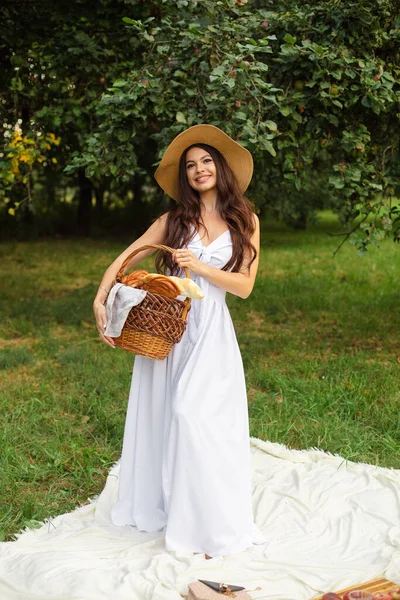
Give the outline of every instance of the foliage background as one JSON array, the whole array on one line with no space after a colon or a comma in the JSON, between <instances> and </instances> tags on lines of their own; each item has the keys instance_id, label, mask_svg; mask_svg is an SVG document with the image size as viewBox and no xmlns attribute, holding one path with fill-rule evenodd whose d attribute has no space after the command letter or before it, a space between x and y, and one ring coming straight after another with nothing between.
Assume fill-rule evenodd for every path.
<instances>
[{"instance_id":1,"label":"foliage background","mask_svg":"<svg viewBox=\"0 0 400 600\"><path fill-rule=\"evenodd\" d=\"M2 26L1 123L3 130L0 169L2 213L0 234L22 237L56 233L100 234L104 231L139 233L169 204L152 179L156 164L171 139L188 126L203 122L215 124L244 144L254 154L256 170L249 194L261 214L271 214L303 229L321 207L331 207L339 215L343 231L362 252L388 235L400 240L399 208L393 199L399 192L399 85L400 21L398 0L327 1L271 0L155 0L150 2L74 0L73 5L38 3L6 2L0 9Z\"/></svg>"}]
</instances>

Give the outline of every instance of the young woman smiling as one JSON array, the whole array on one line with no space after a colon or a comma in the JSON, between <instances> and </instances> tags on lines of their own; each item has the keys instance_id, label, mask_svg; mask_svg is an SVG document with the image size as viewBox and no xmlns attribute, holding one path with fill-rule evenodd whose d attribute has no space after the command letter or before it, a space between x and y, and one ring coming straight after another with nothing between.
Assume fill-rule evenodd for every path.
<instances>
[{"instance_id":1,"label":"young woman smiling","mask_svg":"<svg viewBox=\"0 0 400 600\"><path fill-rule=\"evenodd\" d=\"M106 318L102 302L122 262L135 249L146 244L165 244L176 249L173 255L161 251L156 257L157 270L180 276L185 274L182 267L187 267L205 294L203 300L193 300L184 336L163 362L137 355L134 366L120 466L118 500L112 509L111 518L115 525L131 525L148 532L164 530L166 550L204 553L207 558L237 552L265 540L253 520L249 432L246 388L242 361L233 325L225 300L226 291L245 299L251 294L257 273L259 253L259 223L248 199L243 195L251 179L254 164L250 153L218 128L210 125L196 125L178 135L168 147L154 176L164 191L177 202L113 262L104 274L94 305L98 330L106 343L113 346L113 339L103 335ZM144 251L132 259L131 267L151 252Z\"/></svg>"}]
</instances>

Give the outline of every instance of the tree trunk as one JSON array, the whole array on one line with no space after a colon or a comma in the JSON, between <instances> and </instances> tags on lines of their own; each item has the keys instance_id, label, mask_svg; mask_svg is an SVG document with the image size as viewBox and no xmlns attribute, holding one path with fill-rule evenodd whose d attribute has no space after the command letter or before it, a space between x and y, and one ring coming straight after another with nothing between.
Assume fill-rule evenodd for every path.
<instances>
[{"instance_id":1,"label":"tree trunk","mask_svg":"<svg viewBox=\"0 0 400 600\"><path fill-rule=\"evenodd\" d=\"M306 230L307 228L308 215L307 212L305 212L301 211L298 216L294 219L292 221L292 227L297 230Z\"/></svg>"},{"instance_id":2,"label":"tree trunk","mask_svg":"<svg viewBox=\"0 0 400 600\"><path fill-rule=\"evenodd\" d=\"M132 186L133 198L131 205L132 215L132 228L136 235L139 236L147 229L149 220L147 214L149 207L148 205L142 202L142 186L144 182L144 176L135 175Z\"/></svg>"},{"instance_id":3,"label":"tree trunk","mask_svg":"<svg viewBox=\"0 0 400 600\"><path fill-rule=\"evenodd\" d=\"M80 235L90 235L92 206L92 184L85 174L84 169L79 169L78 173L79 191L77 217L77 230Z\"/></svg>"},{"instance_id":4,"label":"tree trunk","mask_svg":"<svg viewBox=\"0 0 400 600\"><path fill-rule=\"evenodd\" d=\"M47 206L50 207L54 207L54 206L56 202L56 194L55 179L53 174L48 172L47 174L46 172L45 185L47 200Z\"/></svg>"},{"instance_id":5,"label":"tree trunk","mask_svg":"<svg viewBox=\"0 0 400 600\"><path fill-rule=\"evenodd\" d=\"M102 219L101 218L103 214L104 203L104 199L105 187L101 184L99 184L94 190L95 194L96 202L95 208L96 206L96 214L98 219Z\"/></svg>"}]
</instances>

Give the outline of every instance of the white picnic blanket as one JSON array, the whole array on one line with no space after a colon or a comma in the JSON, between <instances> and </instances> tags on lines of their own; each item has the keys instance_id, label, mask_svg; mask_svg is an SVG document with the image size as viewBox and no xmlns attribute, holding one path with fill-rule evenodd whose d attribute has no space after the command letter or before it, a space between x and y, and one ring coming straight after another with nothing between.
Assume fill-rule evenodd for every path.
<instances>
[{"instance_id":1,"label":"white picnic blanket","mask_svg":"<svg viewBox=\"0 0 400 600\"><path fill-rule=\"evenodd\" d=\"M251 591L251 598L278 600L308 600L325 591L343 588L382 575L400 584L400 471L346 461L342 458L317 450L299 451L253 438L251 442L255 520L268 540L266 544L228 556L205 560L203 556L180 552L167 552L164 548L162 532L152 533L139 532L131 526L117 527L110 523L110 507L116 501L119 465L115 464L110 471L105 487L98 498L72 512L49 519L40 529L26 531L15 541L0 544L0 599L6 600L181 600L189 582L199 578L246 586Z\"/></svg>"}]
</instances>

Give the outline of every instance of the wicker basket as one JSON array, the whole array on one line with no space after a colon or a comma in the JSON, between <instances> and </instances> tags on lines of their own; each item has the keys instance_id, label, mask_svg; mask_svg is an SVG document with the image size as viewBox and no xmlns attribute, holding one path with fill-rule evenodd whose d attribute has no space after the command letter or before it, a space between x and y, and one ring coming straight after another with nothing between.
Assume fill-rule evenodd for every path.
<instances>
[{"instance_id":1,"label":"wicker basket","mask_svg":"<svg viewBox=\"0 0 400 600\"><path fill-rule=\"evenodd\" d=\"M399 587L399 585L384 578L377 578L367 582L349 587L336 592L338 595L343 597L345 593L352 591L361 590L367 591L373 594L379 592L383 593L387 593L392 590L397 590ZM322 595L316 599L317 600L322 600Z\"/></svg>"},{"instance_id":2,"label":"wicker basket","mask_svg":"<svg viewBox=\"0 0 400 600\"><path fill-rule=\"evenodd\" d=\"M116 346L133 353L155 359L162 360L167 357L174 344L180 341L186 328L188 314L191 304L190 297L183 300L173 299L157 294L148 291L141 303L131 309L119 337L113 339ZM116 276L116 283L120 282L131 259L138 253L148 249L163 250L173 253L174 250L167 246L161 245L145 245L132 252L125 260ZM190 271L185 267L186 276L190 278Z\"/></svg>"}]
</instances>

